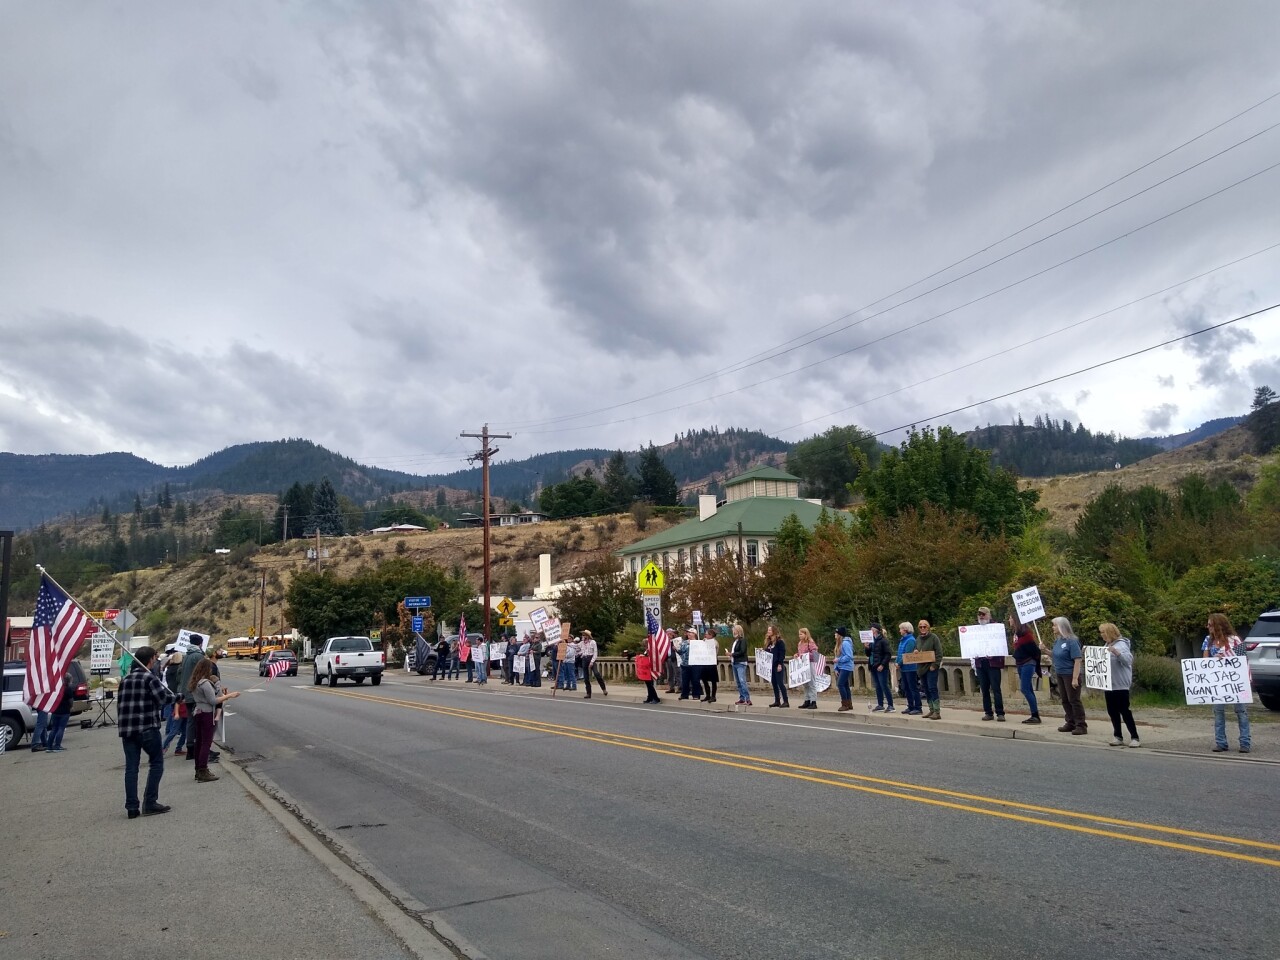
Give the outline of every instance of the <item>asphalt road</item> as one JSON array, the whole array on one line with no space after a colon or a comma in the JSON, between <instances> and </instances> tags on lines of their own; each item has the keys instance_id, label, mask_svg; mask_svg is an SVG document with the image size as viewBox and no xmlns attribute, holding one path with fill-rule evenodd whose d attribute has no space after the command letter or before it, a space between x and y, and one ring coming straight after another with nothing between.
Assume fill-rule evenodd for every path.
<instances>
[{"instance_id":1,"label":"asphalt road","mask_svg":"<svg viewBox=\"0 0 1280 960\"><path fill-rule=\"evenodd\" d=\"M1280 954L1280 766L949 734L927 728L915 737L845 721L757 708L751 716L640 706L632 689L613 697L515 696L493 682L484 689L389 674L382 686L313 687L309 677L277 679L264 688L234 700L229 737L249 770L266 776L487 957L1273 958ZM263 688L249 667L227 664L223 675L233 688Z\"/></svg>"}]
</instances>

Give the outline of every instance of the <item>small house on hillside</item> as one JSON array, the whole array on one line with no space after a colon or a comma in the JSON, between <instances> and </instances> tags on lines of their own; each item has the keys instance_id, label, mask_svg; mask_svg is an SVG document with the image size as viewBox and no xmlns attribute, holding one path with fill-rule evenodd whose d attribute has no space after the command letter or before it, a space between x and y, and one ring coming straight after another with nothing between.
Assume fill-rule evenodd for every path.
<instances>
[{"instance_id":1,"label":"small house on hillside","mask_svg":"<svg viewBox=\"0 0 1280 960\"><path fill-rule=\"evenodd\" d=\"M490 526L510 527L542 522L550 518L545 514L530 512L528 513L495 513L490 515ZM475 514L463 514L458 517L456 522L459 527L483 527L483 517Z\"/></svg>"},{"instance_id":2,"label":"small house on hillside","mask_svg":"<svg viewBox=\"0 0 1280 960\"><path fill-rule=\"evenodd\" d=\"M766 561L779 527L793 513L807 529L815 526L823 508L821 502L799 498L799 478L775 467L760 466L728 480L725 485L725 500L721 504L712 496L700 496L698 519L689 520L630 545L618 551L627 572L636 574L650 559L664 569L690 568L700 560L732 554L741 556L746 567L753 568Z\"/></svg>"}]
</instances>

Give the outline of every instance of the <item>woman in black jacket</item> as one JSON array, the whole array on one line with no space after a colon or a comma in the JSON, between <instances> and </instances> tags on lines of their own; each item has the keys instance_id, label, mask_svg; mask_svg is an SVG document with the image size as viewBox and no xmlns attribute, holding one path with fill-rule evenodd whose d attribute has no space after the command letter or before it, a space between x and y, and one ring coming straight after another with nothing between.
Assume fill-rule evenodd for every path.
<instances>
[{"instance_id":1,"label":"woman in black jacket","mask_svg":"<svg viewBox=\"0 0 1280 960\"><path fill-rule=\"evenodd\" d=\"M766 633L766 648L772 656L772 670L771 677L775 700L769 707L789 708L789 700L787 686L787 653L785 641L776 625L770 624Z\"/></svg>"}]
</instances>

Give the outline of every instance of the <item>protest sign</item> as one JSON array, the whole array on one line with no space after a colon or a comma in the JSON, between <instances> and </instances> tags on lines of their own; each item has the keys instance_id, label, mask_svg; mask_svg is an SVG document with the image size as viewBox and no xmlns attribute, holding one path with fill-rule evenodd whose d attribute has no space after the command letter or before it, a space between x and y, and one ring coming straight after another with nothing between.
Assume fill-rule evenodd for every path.
<instances>
[{"instance_id":1,"label":"protest sign","mask_svg":"<svg viewBox=\"0 0 1280 960\"><path fill-rule=\"evenodd\" d=\"M1001 656L1008 656L1009 652L1004 625L999 623L988 623L986 624L964 625L959 627L959 633L962 656L970 658Z\"/></svg>"},{"instance_id":2,"label":"protest sign","mask_svg":"<svg viewBox=\"0 0 1280 960\"><path fill-rule=\"evenodd\" d=\"M1038 587L1034 586L1013 593L1012 597L1018 622L1025 624L1044 617L1045 613L1042 600L1038 592Z\"/></svg>"},{"instance_id":3,"label":"protest sign","mask_svg":"<svg viewBox=\"0 0 1280 960\"><path fill-rule=\"evenodd\" d=\"M527 672L528 666L528 657L522 655L518 655L514 657L513 666L513 672L517 675L522 675Z\"/></svg>"},{"instance_id":4,"label":"protest sign","mask_svg":"<svg viewBox=\"0 0 1280 960\"><path fill-rule=\"evenodd\" d=\"M1083 664L1085 684L1086 688L1105 690L1112 690L1111 660L1109 652L1105 646L1084 646L1083 651Z\"/></svg>"},{"instance_id":5,"label":"protest sign","mask_svg":"<svg viewBox=\"0 0 1280 960\"><path fill-rule=\"evenodd\" d=\"M812 668L809 660L807 656L794 658L788 661L788 688L802 687L812 679Z\"/></svg>"},{"instance_id":6,"label":"protest sign","mask_svg":"<svg viewBox=\"0 0 1280 960\"><path fill-rule=\"evenodd\" d=\"M109 674L112 666L114 641L110 633L100 631L94 633L91 637L91 665L90 672L94 675L104 675Z\"/></svg>"},{"instance_id":7,"label":"protest sign","mask_svg":"<svg viewBox=\"0 0 1280 960\"><path fill-rule=\"evenodd\" d=\"M767 650L761 649L756 649L754 653L755 661L755 668L757 679L765 683L770 683L772 678L772 665L773 659L771 654Z\"/></svg>"},{"instance_id":8,"label":"protest sign","mask_svg":"<svg viewBox=\"0 0 1280 960\"><path fill-rule=\"evenodd\" d=\"M1186 702L1191 705L1253 703L1250 674L1246 658L1241 656L1185 659L1181 661Z\"/></svg>"},{"instance_id":9,"label":"protest sign","mask_svg":"<svg viewBox=\"0 0 1280 960\"><path fill-rule=\"evenodd\" d=\"M193 645L203 649L207 638L205 634L198 633L187 629L179 629L177 639L177 645L187 644L183 647L184 651L188 649Z\"/></svg>"},{"instance_id":10,"label":"protest sign","mask_svg":"<svg viewBox=\"0 0 1280 960\"><path fill-rule=\"evenodd\" d=\"M544 635L549 643L558 643L562 635L560 620L553 618L546 618L541 628Z\"/></svg>"},{"instance_id":11,"label":"protest sign","mask_svg":"<svg viewBox=\"0 0 1280 960\"><path fill-rule=\"evenodd\" d=\"M935 654L933 650L907 653L903 655L902 660L904 664L910 664L931 663L935 661Z\"/></svg>"},{"instance_id":12,"label":"protest sign","mask_svg":"<svg viewBox=\"0 0 1280 960\"><path fill-rule=\"evenodd\" d=\"M830 675L823 673L815 677L815 684L817 692L821 693L825 691L831 686L832 680Z\"/></svg>"},{"instance_id":13,"label":"protest sign","mask_svg":"<svg viewBox=\"0 0 1280 960\"><path fill-rule=\"evenodd\" d=\"M530 611L529 618L535 631L542 631L550 618L544 607L538 607Z\"/></svg>"},{"instance_id":14,"label":"protest sign","mask_svg":"<svg viewBox=\"0 0 1280 960\"><path fill-rule=\"evenodd\" d=\"M859 638L864 646L871 646L874 641L874 636L872 630L859 630Z\"/></svg>"},{"instance_id":15,"label":"protest sign","mask_svg":"<svg viewBox=\"0 0 1280 960\"><path fill-rule=\"evenodd\" d=\"M715 666L717 659L717 643L713 640L689 640L689 666Z\"/></svg>"}]
</instances>

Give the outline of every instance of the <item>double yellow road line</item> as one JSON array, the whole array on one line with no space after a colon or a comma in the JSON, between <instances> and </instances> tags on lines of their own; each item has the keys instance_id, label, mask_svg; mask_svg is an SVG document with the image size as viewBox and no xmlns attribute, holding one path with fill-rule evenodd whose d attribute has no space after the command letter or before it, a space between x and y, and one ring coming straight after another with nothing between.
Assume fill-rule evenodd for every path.
<instances>
[{"instance_id":1,"label":"double yellow road line","mask_svg":"<svg viewBox=\"0 0 1280 960\"><path fill-rule=\"evenodd\" d=\"M391 697L322 688L305 688L335 696L584 741L812 783L1048 828L1280 868L1280 856L1266 856L1245 851L1262 851L1280 855L1280 844L1105 816L914 784L900 781L678 743L521 718L499 716L484 712L401 700ZM1189 841L1205 841L1239 849L1219 849Z\"/></svg>"}]
</instances>

